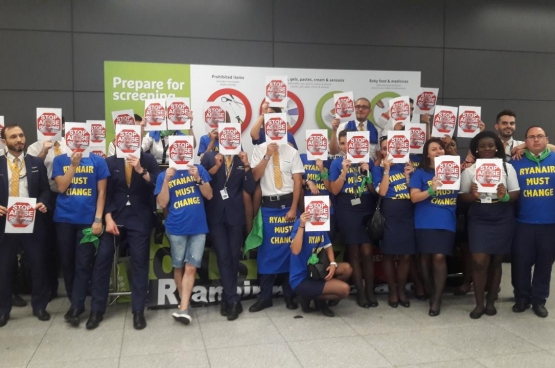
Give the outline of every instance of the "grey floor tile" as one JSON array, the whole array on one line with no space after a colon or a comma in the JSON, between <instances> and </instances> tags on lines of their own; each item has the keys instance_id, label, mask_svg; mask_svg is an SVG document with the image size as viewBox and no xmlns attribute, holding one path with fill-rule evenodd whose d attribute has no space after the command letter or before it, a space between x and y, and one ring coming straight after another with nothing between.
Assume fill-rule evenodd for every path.
<instances>
[{"instance_id":1,"label":"grey floor tile","mask_svg":"<svg viewBox=\"0 0 555 368\"><path fill-rule=\"evenodd\" d=\"M324 316L320 313L303 314L303 318L294 318L293 316L279 317L272 318L273 323L275 324L279 331L286 341L293 341L310 340L328 338L331 331L335 337L352 336L358 335L356 331L344 321L340 318L336 317L331 318Z\"/></svg>"},{"instance_id":2,"label":"grey floor tile","mask_svg":"<svg viewBox=\"0 0 555 368\"><path fill-rule=\"evenodd\" d=\"M509 354L497 356L493 356L481 358L476 358L480 363L487 367L519 368L522 367L547 368L555 367L555 356L544 351L537 351L539 352L515 354Z\"/></svg>"},{"instance_id":3,"label":"grey floor tile","mask_svg":"<svg viewBox=\"0 0 555 368\"><path fill-rule=\"evenodd\" d=\"M124 327L125 320L128 307L127 305L116 305L112 306L108 306L102 321L99 326L95 331L121 331ZM90 311L88 308L80 317L81 322L78 328L73 327L65 320L64 316L68 310L63 310L55 313L53 321L48 332L68 332L83 329L90 315Z\"/></svg>"},{"instance_id":4,"label":"grey floor tile","mask_svg":"<svg viewBox=\"0 0 555 368\"><path fill-rule=\"evenodd\" d=\"M193 324L186 326L178 322L174 322L172 326L165 328L153 328L147 327L146 329L138 331L133 329L126 329L123 333L123 342L121 350L121 356L124 357L142 355L170 353L174 353L195 350L204 350L203 340L198 325Z\"/></svg>"},{"instance_id":5,"label":"grey floor tile","mask_svg":"<svg viewBox=\"0 0 555 368\"><path fill-rule=\"evenodd\" d=\"M469 313L473 310L474 304L470 306L452 305L444 305L439 316L435 317L429 317L429 306L423 307L413 307L400 309L400 312L417 322L419 328L424 328L429 329L455 327L472 326L487 325L491 324L491 319L484 315L481 319L474 320L469 317Z\"/></svg>"},{"instance_id":6,"label":"grey floor tile","mask_svg":"<svg viewBox=\"0 0 555 368\"><path fill-rule=\"evenodd\" d=\"M467 358L468 356L463 353L463 349L459 349L442 339L435 330L428 330L425 329L417 331L410 331L387 334L369 335L364 337L368 343L384 356L387 360L396 365L420 364L424 363L453 360Z\"/></svg>"},{"instance_id":7,"label":"grey floor tile","mask_svg":"<svg viewBox=\"0 0 555 368\"><path fill-rule=\"evenodd\" d=\"M38 335L43 336L47 332L51 325L54 318L52 315L50 321L40 321L34 316L32 316L30 308L28 309L29 314L25 314L15 315L11 312L9 323L0 329L0 338L4 337L19 336L36 336Z\"/></svg>"},{"instance_id":8,"label":"grey floor tile","mask_svg":"<svg viewBox=\"0 0 555 368\"><path fill-rule=\"evenodd\" d=\"M295 356L286 343L277 343L262 345L237 347L221 349L209 349L207 350L211 368L251 368L265 367L263 368L301 367Z\"/></svg>"},{"instance_id":9,"label":"grey floor tile","mask_svg":"<svg viewBox=\"0 0 555 368\"><path fill-rule=\"evenodd\" d=\"M18 336L14 333L11 335L0 337L0 367L5 367L26 366L29 362L37 349L43 337L43 334L22 336Z\"/></svg>"},{"instance_id":10,"label":"grey floor tile","mask_svg":"<svg viewBox=\"0 0 555 368\"><path fill-rule=\"evenodd\" d=\"M172 313L177 309L159 309L155 310L144 310L145 319L147 323L147 329L172 328L178 325L172 316ZM133 314L130 306L127 310L125 318L125 330L133 330ZM191 326L196 325L198 326L198 321L193 308L192 313L193 322L192 320Z\"/></svg>"},{"instance_id":11,"label":"grey floor tile","mask_svg":"<svg viewBox=\"0 0 555 368\"><path fill-rule=\"evenodd\" d=\"M535 319L528 321L517 321L500 325L504 329L545 350L555 350L555 321L546 321L534 316Z\"/></svg>"},{"instance_id":12,"label":"grey floor tile","mask_svg":"<svg viewBox=\"0 0 555 368\"><path fill-rule=\"evenodd\" d=\"M61 362L41 364L37 364L31 363L27 368L118 368L119 362L119 358L108 358L104 359L99 359L85 360L65 362Z\"/></svg>"},{"instance_id":13,"label":"grey floor tile","mask_svg":"<svg viewBox=\"0 0 555 368\"><path fill-rule=\"evenodd\" d=\"M267 344L283 342L283 339L278 331L270 319L267 317L265 318L246 319L230 322L231 321L209 322L201 324L202 335L207 349Z\"/></svg>"},{"instance_id":14,"label":"grey floor tile","mask_svg":"<svg viewBox=\"0 0 555 368\"><path fill-rule=\"evenodd\" d=\"M350 337L336 337L327 339L293 342L289 343L296 356L301 363L303 367L391 367L392 364L373 348L360 336L354 336ZM329 335L333 335L332 331Z\"/></svg>"},{"instance_id":15,"label":"grey floor tile","mask_svg":"<svg viewBox=\"0 0 555 368\"><path fill-rule=\"evenodd\" d=\"M226 321L226 318L220 315L220 305L211 305L213 306L201 307L193 308L196 314L198 321L202 323L205 322ZM274 300L274 307L258 312L254 313L250 313L248 310L250 306L256 302L256 299L252 299L250 300L242 301L243 313L238 316L240 320L244 319L261 318L267 318L266 311L278 309L276 307L276 300Z\"/></svg>"},{"instance_id":16,"label":"grey floor tile","mask_svg":"<svg viewBox=\"0 0 555 368\"><path fill-rule=\"evenodd\" d=\"M194 368L200 368L209 367L208 358L204 350L197 350L193 351L174 353L156 354L125 357L121 357L120 360L119 368L151 368L155 367L176 368L185 368L189 367Z\"/></svg>"},{"instance_id":17,"label":"grey floor tile","mask_svg":"<svg viewBox=\"0 0 555 368\"><path fill-rule=\"evenodd\" d=\"M482 368L485 366L473 359L462 359L464 360L445 361L430 363L426 363L415 365L409 365L397 366L404 368Z\"/></svg>"}]
</instances>

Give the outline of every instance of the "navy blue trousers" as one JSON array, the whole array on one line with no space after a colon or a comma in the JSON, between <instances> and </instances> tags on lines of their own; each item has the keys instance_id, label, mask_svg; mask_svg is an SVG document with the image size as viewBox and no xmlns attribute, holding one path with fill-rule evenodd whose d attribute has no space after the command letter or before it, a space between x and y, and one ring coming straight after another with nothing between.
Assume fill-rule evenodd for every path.
<instances>
[{"instance_id":1,"label":"navy blue trousers","mask_svg":"<svg viewBox=\"0 0 555 368\"><path fill-rule=\"evenodd\" d=\"M221 223L209 225L209 229L212 246L216 253L217 259L217 263L220 275L220 281L223 287L222 300L228 303L240 302L240 297L237 293L237 286L238 266L240 259L240 249L243 243L243 225L235 226L222 222Z\"/></svg>"}]
</instances>

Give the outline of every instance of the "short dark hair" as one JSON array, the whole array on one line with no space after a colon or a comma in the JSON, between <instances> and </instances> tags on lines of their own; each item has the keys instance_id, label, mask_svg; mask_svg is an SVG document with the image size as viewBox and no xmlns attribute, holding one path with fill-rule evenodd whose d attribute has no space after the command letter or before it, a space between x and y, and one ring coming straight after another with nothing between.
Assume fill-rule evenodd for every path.
<instances>
[{"instance_id":1,"label":"short dark hair","mask_svg":"<svg viewBox=\"0 0 555 368\"><path fill-rule=\"evenodd\" d=\"M2 139L6 139L6 132L8 129L12 129L18 127L22 129L23 130L18 124L11 124L4 126L5 127L1 130L0 137Z\"/></svg>"},{"instance_id":2,"label":"short dark hair","mask_svg":"<svg viewBox=\"0 0 555 368\"><path fill-rule=\"evenodd\" d=\"M414 100L413 99L409 97L409 100L412 105L414 102Z\"/></svg>"},{"instance_id":3,"label":"short dark hair","mask_svg":"<svg viewBox=\"0 0 555 368\"><path fill-rule=\"evenodd\" d=\"M513 111L509 109L505 109L498 113L496 119L496 123L498 123L499 122L501 117L504 116L511 116L515 118L516 120L516 113Z\"/></svg>"},{"instance_id":4,"label":"short dark hair","mask_svg":"<svg viewBox=\"0 0 555 368\"><path fill-rule=\"evenodd\" d=\"M343 137L346 137L348 131L349 132L354 132L357 130L350 130L346 129L342 131L338 134L338 140Z\"/></svg>"},{"instance_id":5,"label":"short dark hair","mask_svg":"<svg viewBox=\"0 0 555 368\"><path fill-rule=\"evenodd\" d=\"M283 110L279 107L275 107L269 106L270 109L271 107L272 111L273 109L275 113L281 113L282 111Z\"/></svg>"},{"instance_id":6,"label":"short dark hair","mask_svg":"<svg viewBox=\"0 0 555 368\"><path fill-rule=\"evenodd\" d=\"M542 129L544 132L545 134L545 129L543 127L532 125L534 126L531 126L526 130L525 135L525 139L527 138L529 130L535 128Z\"/></svg>"},{"instance_id":7,"label":"short dark hair","mask_svg":"<svg viewBox=\"0 0 555 368\"><path fill-rule=\"evenodd\" d=\"M356 99L355 102L361 100L366 101L369 105L371 108L371 103L367 98L363 97L360 97Z\"/></svg>"},{"instance_id":8,"label":"short dark hair","mask_svg":"<svg viewBox=\"0 0 555 368\"><path fill-rule=\"evenodd\" d=\"M141 116L135 113L134 116L134 120L137 121L142 122L142 120L143 120Z\"/></svg>"},{"instance_id":9,"label":"short dark hair","mask_svg":"<svg viewBox=\"0 0 555 368\"><path fill-rule=\"evenodd\" d=\"M421 162L419 168L423 169L426 171L430 171L431 160L428 156L428 152L429 146L432 143L437 143L444 149L445 149L445 145L443 141L439 138L435 137L431 137L433 138L428 139L425 144L423 148L423 152Z\"/></svg>"},{"instance_id":10,"label":"short dark hair","mask_svg":"<svg viewBox=\"0 0 555 368\"><path fill-rule=\"evenodd\" d=\"M497 134L491 131L483 131L478 134L471 140L470 145L470 150L472 154L476 158L480 158L477 150L479 143L479 141L485 138L490 138L494 140L496 147L497 151L494 156L501 159L506 160L505 148L501 140Z\"/></svg>"}]
</instances>

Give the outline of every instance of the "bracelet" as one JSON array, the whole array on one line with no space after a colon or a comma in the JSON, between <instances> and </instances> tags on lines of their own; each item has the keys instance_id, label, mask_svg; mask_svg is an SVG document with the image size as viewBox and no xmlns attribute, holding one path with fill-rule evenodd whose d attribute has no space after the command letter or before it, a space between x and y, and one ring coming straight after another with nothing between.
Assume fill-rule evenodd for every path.
<instances>
[{"instance_id":1,"label":"bracelet","mask_svg":"<svg viewBox=\"0 0 555 368\"><path fill-rule=\"evenodd\" d=\"M269 161L270 159L270 157L268 157L265 155L264 154L263 159Z\"/></svg>"},{"instance_id":2,"label":"bracelet","mask_svg":"<svg viewBox=\"0 0 555 368\"><path fill-rule=\"evenodd\" d=\"M336 267L337 269L338 265L334 260L334 262L330 262L330 265L332 265Z\"/></svg>"},{"instance_id":3,"label":"bracelet","mask_svg":"<svg viewBox=\"0 0 555 368\"><path fill-rule=\"evenodd\" d=\"M384 172L383 175L389 175L389 172Z\"/></svg>"},{"instance_id":4,"label":"bracelet","mask_svg":"<svg viewBox=\"0 0 555 368\"><path fill-rule=\"evenodd\" d=\"M304 229L306 227L304 226L299 226L299 227Z\"/></svg>"},{"instance_id":5,"label":"bracelet","mask_svg":"<svg viewBox=\"0 0 555 368\"><path fill-rule=\"evenodd\" d=\"M345 178L341 176L338 177L340 178L344 181L346 181L346 178Z\"/></svg>"},{"instance_id":6,"label":"bracelet","mask_svg":"<svg viewBox=\"0 0 555 368\"><path fill-rule=\"evenodd\" d=\"M436 192L434 191L433 187L429 187L427 190L427 192L431 197L435 197L436 196Z\"/></svg>"},{"instance_id":7,"label":"bracelet","mask_svg":"<svg viewBox=\"0 0 555 368\"><path fill-rule=\"evenodd\" d=\"M504 202L508 202L510 199L510 194L509 196L508 192L506 192L505 196L499 199L499 201Z\"/></svg>"}]
</instances>

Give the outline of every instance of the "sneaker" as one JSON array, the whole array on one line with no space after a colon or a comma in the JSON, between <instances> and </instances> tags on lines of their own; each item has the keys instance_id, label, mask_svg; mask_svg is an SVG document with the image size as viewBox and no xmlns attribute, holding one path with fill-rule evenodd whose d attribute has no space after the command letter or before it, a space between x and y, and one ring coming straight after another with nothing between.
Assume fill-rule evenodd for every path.
<instances>
[{"instance_id":1,"label":"sneaker","mask_svg":"<svg viewBox=\"0 0 555 368\"><path fill-rule=\"evenodd\" d=\"M184 324L187 325L191 322L192 319L189 313L189 309L187 309L183 311L179 310L173 313L172 314L172 315L175 320Z\"/></svg>"}]
</instances>

